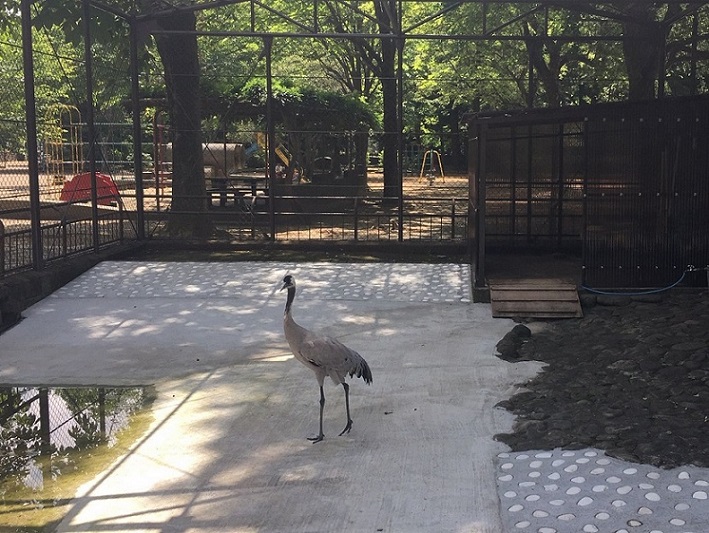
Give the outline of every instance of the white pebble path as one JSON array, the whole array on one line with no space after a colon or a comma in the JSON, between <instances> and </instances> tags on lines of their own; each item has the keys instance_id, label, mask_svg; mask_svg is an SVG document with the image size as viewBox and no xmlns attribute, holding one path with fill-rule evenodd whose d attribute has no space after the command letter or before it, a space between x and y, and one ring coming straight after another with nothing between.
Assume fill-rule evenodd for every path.
<instances>
[{"instance_id":1,"label":"white pebble path","mask_svg":"<svg viewBox=\"0 0 709 533\"><path fill-rule=\"evenodd\" d=\"M496 460L497 483L501 507L501 514L506 533L704 533L709 530L709 469L690 466L668 470L662 470L652 466L631 463L608 457L601 451L589 448L582 450L561 450L500 453Z\"/></svg>"},{"instance_id":2,"label":"white pebble path","mask_svg":"<svg viewBox=\"0 0 709 533\"><path fill-rule=\"evenodd\" d=\"M233 299L241 297L264 297L277 291L283 276L288 273L296 275L301 293L321 300L380 300L418 302L471 302L470 266L463 264L372 263L334 263L320 262L303 264L290 262L253 261L237 262L208 262L106 261L98 265L51 295L51 298L104 298L108 297L139 298L151 297L176 298L223 297Z\"/></svg>"}]
</instances>

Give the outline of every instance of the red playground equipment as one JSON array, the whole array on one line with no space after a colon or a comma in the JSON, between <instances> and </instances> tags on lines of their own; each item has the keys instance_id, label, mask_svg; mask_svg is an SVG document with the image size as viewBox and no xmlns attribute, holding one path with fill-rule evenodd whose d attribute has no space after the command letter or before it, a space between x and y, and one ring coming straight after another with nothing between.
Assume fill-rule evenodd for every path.
<instances>
[{"instance_id":1,"label":"red playground equipment","mask_svg":"<svg viewBox=\"0 0 709 533\"><path fill-rule=\"evenodd\" d=\"M91 201L91 173L86 173L78 174L64 184L60 197L60 200L64 202L82 202ZM96 173L97 203L101 205L116 205L120 200L120 194L114 181L108 174Z\"/></svg>"}]
</instances>

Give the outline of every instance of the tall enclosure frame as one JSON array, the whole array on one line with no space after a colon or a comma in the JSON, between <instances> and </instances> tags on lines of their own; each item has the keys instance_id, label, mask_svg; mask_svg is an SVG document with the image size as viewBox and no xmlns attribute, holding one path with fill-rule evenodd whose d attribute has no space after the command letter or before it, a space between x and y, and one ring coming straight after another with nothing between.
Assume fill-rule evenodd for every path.
<instances>
[{"instance_id":1,"label":"tall enclosure frame","mask_svg":"<svg viewBox=\"0 0 709 533\"><path fill-rule=\"evenodd\" d=\"M143 134L139 52L140 42L147 36L186 35L208 38L259 39L263 44L263 53L266 64L266 139L269 182L273 184L270 200L264 204L268 220L266 235L273 241L282 214L278 210L279 196L275 178L278 146L273 108L273 75L270 68L273 43L282 39L353 40L369 39L394 43L396 97L388 110L396 119L396 127L383 133L396 138L396 148L392 201L385 215L379 215L375 225L388 224L387 242L404 242L407 238L403 229L412 220L407 210L403 188L405 151L403 117L405 110L405 73L404 52L408 43L418 40L450 40L480 42L516 41L532 49L545 43L602 42L623 43L622 23L627 19L613 10L614 1L596 2L591 9L587 3L576 0L548 2L485 0L465 0L442 4L438 11L416 19L409 8L418 3L411 0L389 0L385 2L393 13L389 25L371 33L359 33L327 28L322 14L323 0L304 2L306 15L299 19L267 6L257 0L219 0L188 4L150 13L124 12L101 0L82 0L87 103L93 100L92 47L89 19L95 10L107 11L130 27L130 62L133 153L142 154L141 138ZM31 0L22 0L23 44L30 194L32 258L28 265L37 270L44 268L49 257L45 251L46 228L42 228L38 162L41 156L37 145L37 121L33 91L32 23ZM472 188L462 207L453 199L449 234L458 240L462 234L477 264L485 257L486 235L484 213L479 210L490 191L483 188ZM206 31L198 29L187 31L156 29L156 20L180 13L209 11L236 5L247 6L252 14L248 28L240 30ZM115 240L102 237L99 230L103 213L98 211L99 189L94 116L85 116L89 147L87 165L90 176L90 216L86 219L91 229L87 251L96 252ZM123 222L131 226L131 237L139 241L150 238L150 225L156 214L146 214L144 162L142 156L134 158L135 207L126 213L119 201L120 240L124 239ZM673 8L673 21L683 18L693 19L693 30L689 38L688 69L691 73L690 94L697 93L697 45L708 37L699 33L698 19L708 15L707 2L692 3L671 1L665 3ZM550 169L556 176L557 213L563 212L565 189L576 185L563 183L564 169L569 163L563 159L566 140L583 136L581 132L568 132L563 124L555 124L542 135L550 141L549 149L559 154L556 168ZM442 17L454 15L457 9L470 3L480 7L480 16L476 26L467 28L463 33L440 33L432 23ZM593 23L591 32L581 36L568 28L560 30L548 24L551 11L582 13ZM482 126L475 134L476 164L485 167L494 155L478 147L489 145L491 130ZM289 25L289 31L264 31L257 26L254 14L263 9ZM356 221L362 217L364 201L346 197L347 209L341 215L354 218L354 241L361 239L361 230ZM538 103L534 59L530 52L527 85L527 104L530 109ZM530 34L519 34L514 25L538 15L547 22ZM566 242L565 231L577 232L578 228L557 216L554 233L557 246ZM653 86L658 98L665 94L667 70L662 57ZM514 153L532 158L531 151L523 144L532 142L529 137L513 142ZM516 6L515 14L502 21L489 14L506 6ZM339 1L341 8L358 10L357 5ZM529 222L525 228L527 240L532 236ZM532 207L526 205L529 220L532 215ZM515 211L514 224L522 220ZM462 229L455 225L462 220L466 224ZM513 211L518 209L517 202L513 202Z\"/></svg>"}]
</instances>

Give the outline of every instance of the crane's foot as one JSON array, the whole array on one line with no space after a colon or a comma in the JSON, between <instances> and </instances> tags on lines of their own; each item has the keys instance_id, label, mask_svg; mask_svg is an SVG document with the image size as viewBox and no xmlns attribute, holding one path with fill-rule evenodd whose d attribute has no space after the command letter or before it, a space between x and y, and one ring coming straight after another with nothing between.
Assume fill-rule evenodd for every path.
<instances>
[{"instance_id":1,"label":"crane's foot","mask_svg":"<svg viewBox=\"0 0 709 533\"><path fill-rule=\"evenodd\" d=\"M354 422L350 419L348 419L346 427L343 430L338 436L341 436L345 434L345 433L349 433L352 427L353 423Z\"/></svg>"},{"instance_id":2,"label":"crane's foot","mask_svg":"<svg viewBox=\"0 0 709 533\"><path fill-rule=\"evenodd\" d=\"M324 433L323 435L322 433L315 437L308 437L307 439L311 441L312 443L316 443L322 441L324 438Z\"/></svg>"}]
</instances>

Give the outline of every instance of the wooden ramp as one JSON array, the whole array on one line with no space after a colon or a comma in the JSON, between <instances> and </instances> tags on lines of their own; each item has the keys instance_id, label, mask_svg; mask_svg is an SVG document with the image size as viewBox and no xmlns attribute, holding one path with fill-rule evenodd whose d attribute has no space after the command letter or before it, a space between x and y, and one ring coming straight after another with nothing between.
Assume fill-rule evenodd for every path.
<instances>
[{"instance_id":1,"label":"wooden ramp","mask_svg":"<svg viewBox=\"0 0 709 533\"><path fill-rule=\"evenodd\" d=\"M569 281L557 279L500 279L489 282L492 313L493 317L518 318L574 318L583 316L576 286Z\"/></svg>"}]
</instances>

